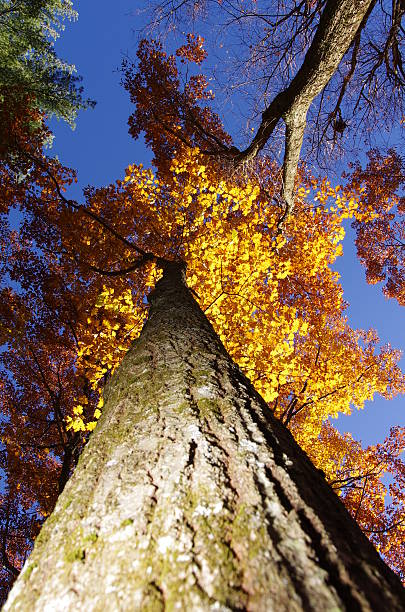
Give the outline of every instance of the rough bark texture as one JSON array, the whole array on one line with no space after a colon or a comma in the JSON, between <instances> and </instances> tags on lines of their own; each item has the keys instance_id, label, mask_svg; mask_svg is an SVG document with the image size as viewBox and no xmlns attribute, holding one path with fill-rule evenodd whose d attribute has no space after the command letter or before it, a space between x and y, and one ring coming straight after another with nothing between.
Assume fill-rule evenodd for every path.
<instances>
[{"instance_id":1,"label":"rough bark texture","mask_svg":"<svg viewBox=\"0 0 405 612\"><path fill-rule=\"evenodd\" d=\"M398 579L386 566L319 473L296 444L288 431L272 417L266 404L228 355L182 280L179 269L168 269L154 291L149 320L107 388L104 413L53 513L43 527L33 551L11 593L4 610L51 611L177 610L328 611L399 611L405 608L404 592Z\"/></svg>"}]
</instances>

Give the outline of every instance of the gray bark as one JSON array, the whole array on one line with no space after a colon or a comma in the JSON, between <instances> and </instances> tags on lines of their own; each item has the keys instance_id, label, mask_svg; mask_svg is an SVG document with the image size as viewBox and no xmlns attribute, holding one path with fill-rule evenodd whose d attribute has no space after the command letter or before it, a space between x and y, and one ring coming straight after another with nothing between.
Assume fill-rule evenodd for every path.
<instances>
[{"instance_id":1,"label":"gray bark","mask_svg":"<svg viewBox=\"0 0 405 612\"><path fill-rule=\"evenodd\" d=\"M152 296L150 315L139 339L135 342L106 389L104 413L54 511L45 524L3 610L38 612L62 611L171 610L329 611L397 611L405 609L404 591L399 580L383 562L322 477L283 426L274 419L267 406L227 353L187 288L178 266L167 267Z\"/></svg>"}]
</instances>

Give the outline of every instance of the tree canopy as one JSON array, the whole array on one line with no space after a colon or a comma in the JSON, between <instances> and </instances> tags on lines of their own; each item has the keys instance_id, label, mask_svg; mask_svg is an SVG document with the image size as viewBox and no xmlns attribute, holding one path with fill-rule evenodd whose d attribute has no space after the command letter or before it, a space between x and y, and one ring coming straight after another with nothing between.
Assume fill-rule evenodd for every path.
<instances>
[{"instance_id":1,"label":"tree canopy","mask_svg":"<svg viewBox=\"0 0 405 612\"><path fill-rule=\"evenodd\" d=\"M104 188L86 188L82 204L65 195L76 174L43 153L44 134L24 132L25 166L18 171L3 163L0 195L2 267L0 333L5 349L1 354L1 466L7 478L1 506L3 596L20 568L45 517L49 515L103 409L102 389L141 328L147 312L147 294L158 278L158 258L185 261L189 285L229 352L268 403L269 409L287 426L389 564L403 578L405 468L400 456L404 442L404 428L394 427L384 442L364 448L349 434L342 435L331 422L340 413L348 414L378 393L388 398L405 391L405 378L398 365L400 353L388 345L380 347L377 332L352 329L348 322L343 292L332 263L341 255L345 220L351 220L356 231L359 257L366 267L368 282L386 281L385 293L403 303L403 190L404 162L395 151L370 153L368 166L354 165L341 186L333 186L321 172L318 177L303 163L295 173L294 204L286 209L280 166L271 156L263 154L252 164L233 164L223 152L238 154L221 120L212 107L213 94L199 66L206 57L203 38L192 35L170 56L158 41L141 41L137 64L124 64L123 81L136 108L128 124L134 138L142 132L154 155L154 169L133 163L122 178ZM329 3L302 3L294 9L318 22L319 10ZM18 227L9 224L9 208L18 209L21 220Z\"/></svg>"},{"instance_id":2,"label":"tree canopy","mask_svg":"<svg viewBox=\"0 0 405 612\"><path fill-rule=\"evenodd\" d=\"M86 108L90 102L82 99L82 88L78 85L81 79L74 74L75 67L59 58L54 49L54 42L63 28L63 19L73 20L77 17L70 0L0 0L0 63L1 69L0 90L3 103L10 97L26 97L30 107L35 108L50 116L54 115L72 124L79 108Z\"/></svg>"}]
</instances>

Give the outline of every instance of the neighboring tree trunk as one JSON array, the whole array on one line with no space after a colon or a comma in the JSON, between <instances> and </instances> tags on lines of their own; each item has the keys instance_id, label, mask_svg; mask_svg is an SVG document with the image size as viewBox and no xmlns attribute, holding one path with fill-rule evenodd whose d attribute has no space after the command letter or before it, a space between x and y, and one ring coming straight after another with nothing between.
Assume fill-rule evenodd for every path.
<instances>
[{"instance_id":1,"label":"neighboring tree trunk","mask_svg":"<svg viewBox=\"0 0 405 612\"><path fill-rule=\"evenodd\" d=\"M151 297L151 314L142 332L107 387L104 414L83 453L77 467L37 539L34 550L12 590L4 610L51 611L180 610L320 611L405 610L404 590L398 578L386 566L336 496L287 431L271 414L266 404L230 358L188 289L179 266L167 266Z\"/></svg>"}]
</instances>

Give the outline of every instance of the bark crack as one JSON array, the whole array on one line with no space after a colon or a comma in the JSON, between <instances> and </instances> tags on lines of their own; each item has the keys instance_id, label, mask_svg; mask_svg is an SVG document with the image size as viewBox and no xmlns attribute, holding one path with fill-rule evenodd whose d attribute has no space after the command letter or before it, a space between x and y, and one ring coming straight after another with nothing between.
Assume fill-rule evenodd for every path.
<instances>
[{"instance_id":1,"label":"bark crack","mask_svg":"<svg viewBox=\"0 0 405 612\"><path fill-rule=\"evenodd\" d=\"M303 508L298 510L298 514L303 530L308 534L315 553L320 565L327 572L327 581L334 589L340 599L345 605L350 612L362 612L363 606L356 593L353 593L349 582L342 573L341 569L336 561L331 558L331 554L326 543L323 542L322 534L318 530L309 517Z\"/></svg>"},{"instance_id":2,"label":"bark crack","mask_svg":"<svg viewBox=\"0 0 405 612\"><path fill-rule=\"evenodd\" d=\"M185 467L194 467L194 463L197 446L195 440L191 440L189 446L187 462Z\"/></svg>"}]
</instances>

